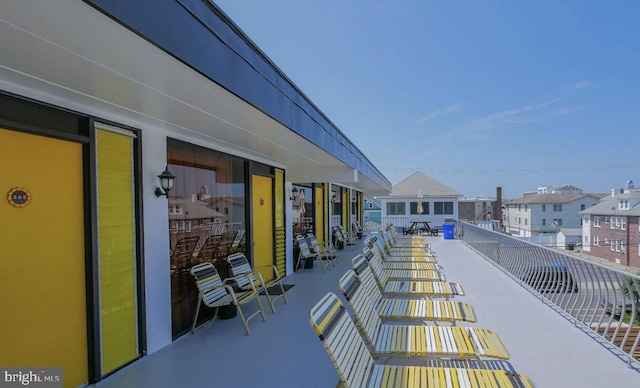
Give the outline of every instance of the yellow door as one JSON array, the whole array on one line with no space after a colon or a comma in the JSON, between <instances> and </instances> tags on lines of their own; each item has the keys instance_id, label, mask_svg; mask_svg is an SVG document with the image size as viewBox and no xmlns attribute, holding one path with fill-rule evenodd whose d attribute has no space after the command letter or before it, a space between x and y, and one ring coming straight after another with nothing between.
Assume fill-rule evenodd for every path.
<instances>
[{"instance_id":1,"label":"yellow door","mask_svg":"<svg viewBox=\"0 0 640 388\"><path fill-rule=\"evenodd\" d=\"M4 367L62 367L65 386L76 386L88 381L84 241L83 173L82 146L77 143L0 129L0 310L2 314L0 321L0 364Z\"/></svg>"},{"instance_id":2,"label":"yellow door","mask_svg":"<svg viewBox=\"0 0 640 388\"><path fill-rule=\"evenodd\" d=\"M274 271L264 270L256 267L267 265L273 265L274 261L273 250L274 246L273 219L273 179L269 177L257 175L252 175L252 223L251 228L253 239L253 252L254 266L260 270L265 281L272 280Z\"/></svg>"},{"instance_id":3,"label":"yellow door","mask_svg":"<svg viewBox=\"0 0 640 388\"><path fill-rule=\"evenodd\" d=\"M315 187L315 195L314 208L315 222L316 238L321 245L325 241L324 234L324 212L323 187Z\"/></svg>"}]
</instances>

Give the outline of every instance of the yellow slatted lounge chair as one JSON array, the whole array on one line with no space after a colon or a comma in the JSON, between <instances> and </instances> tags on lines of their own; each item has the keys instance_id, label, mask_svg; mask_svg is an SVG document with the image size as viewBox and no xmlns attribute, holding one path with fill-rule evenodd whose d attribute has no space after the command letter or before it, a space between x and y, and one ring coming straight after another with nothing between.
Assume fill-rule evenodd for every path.
<instances>
[{"instance_id":1,"label":"yellow slatted lounge chair","mask_svg":"<svg viewBox=\"0 0 640 388\"><path fill-rule=\"evenodd\" d=\"M505 370L476 369L376 364L367 346L347 311L335 294L329 292L309 311L310 324L323 344L338 374L340 381L339 386L346 388L365 388L442 387L452 388L465 386L469 388L494 387L507 388L511 387L526 388L534 387L533 383L524 375Z\"/></svg>"},{"instance_id":2,"label":"yellow slatted lounge chair","mask_svg":"<svg viewBox=\"0 0 640 388\"><path fill-rule=\"evenodd\" d=\"M271 308L272 313L275 313L274 302L279 299L283 299L285 304L289 303L282 283L282 279L279 275L276 267L273 265L258 266L254 269L252 269L246 257L243 253L236 253L226 257L229 264L230 271L233 277L237 278L236 282L239 288L243 290L251 290L251 282L258 293L264 292ZM271 273L272 279L265 281L263 275L258 269L264 269ZM270 295L268 289L273 286L280 288L281 293L277 295Z\"/></svg>"},{"instance_id":3,"label":"yellow slatted lounge chair","mask_svg":"<svg viewBox=\"0 0 640 388\"><path fill-rule=\"evenodd\" d=\"M353 309L360 309L360 305L365 302L365 297L375 308L379 317L383 322L389 321L426 322L432 322L436 324L440 322L448 322L455 326L457 322L476 322L476 315L471 305L463 302L439 300L427 300L423 298L410 299L406 298L384 298L380 292L370 271L364 271L360 277L353 270L349 270L339 279L339 288Z\"/></svg>"},{"instance_id":4,"label":"yellow slatted lounge chair","mask_svg":"<svg viewBox=\"0 0 640 388\"><path fill-rule=\"evenodd\" d=\"M374 357L432 358L459 359L475 359L481 362L482 358L489 358L507 360L509 355L498 336L492 331L486 329L473 327L441 326L418 324L387 324L383 323L372 301L368 298L361 298L358 304L352 304L352 311L357 325L360 329L365 341L371 348L371 352Z\"/></svg>"},{"instance_id":5,"label":"yellow slatted lounge chair","mask_svg":"<svg viewBox=\"0 0 640 388\"><path fill-rule=\"evenodd\" d=\"M364 248L362 254L368 261L370 267L378 278L388 280L407 280L430 281L446 281L445 274L437 269L391 269L386 267L379 254L375 254L367 248Z\"/></svg>"},{"instance_id":6,"label":"yellow slatted lounge chair","mask_svg":"<svg viewBox=\"0 0 640 388\"><path fill-rule=\"evenodd\" d=\"M437 263L436 257L425 251L420 252L416 250L412 251L398 252L390 252L382 242L374 236L374 237L365 241L365 247L379 253L385 262L395 262L399 261L404 262L412 262Z\"/></svg>"},{"instance_id":7,"label":"yellow slatted lounge chair","mask_svg":"<svg viewBox=\"0 0 640 388\"><path fill-rule=\"evenodd\" d=\"M430 244L426 243L411 243L407 242L403 243L394 240L388 233L384 232L380 236L380 238L384 244L385 250L391 254L400 255L408 255L421 256L421 255L434 256L430 250Z\"/></svg>"},{"instance_id":8,"label":"yellow slatted lounge chair","mask_svg":"<svg viewBox=\"0 0 640 388\"><path fill-rule=\"evenodd\" d=\"M382 257L380 253L377 249L371 249L365 246L363 249L362 253L368 261L375 260L379 260L382 264L383 268L393 270L429 270L442 271L444 267L434 262L427 262L405 261L385 261Z\"/></svg>"},{"instance_id":9,"label":"yellow slatted lounge chair","mask_svg":"<svg viewBox=\"0 0 640 388\"><path fill-rule=\"evenodd\" d=\"M447 299L451 297L464 295L463 287L458 283L439 281L424 281L402 280L387 280L378 278L373 270L372 272L375 280L382 294L387 297L408 297L415 298L419 297L430 298L443 298ZM352 259L352 265L356 273L360 275L365 268L370 270L368 262L361 253Z\"/></svg>"},{"instance_id":10,"label":"yellow slatted lounge chair","mask_svg":"<svg viewBox=\"0 0 640 388\"><path fill-rule=\"evenodd\" d=\"M223 282L212 263L207 262L192 267L190 271L195 279L197 287L199 291L199 299L191 331L194 332L196 328L197 320L201 305L204 304L209 307L216 308L231 304L235 305L242 321L247 335L250 334L248 325L248 321L259 314L262 316L263 322L267 320L256 289L250 281L250 289L243 292L235 292L229 283L245 277L247 275L241 275L234 278L228 278ZM255 300L257 303L258 309L245 318L241 306ZM212 322L216 317L215 315Z\"/></svg>"}]
</instances>

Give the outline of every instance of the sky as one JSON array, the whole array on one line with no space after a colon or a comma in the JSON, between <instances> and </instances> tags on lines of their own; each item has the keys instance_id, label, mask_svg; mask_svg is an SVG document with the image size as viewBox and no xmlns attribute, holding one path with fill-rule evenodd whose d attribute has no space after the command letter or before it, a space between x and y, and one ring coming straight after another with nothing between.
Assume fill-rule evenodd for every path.
<instances>
[{"instance_id":1,"label":"sky","mask_svg":"<svg viewBox=\"0 0 640 388\"><path fill-rule=\"evenodd\" d=\"M514 198L543 186L575 185L587 192L605 192L624 187L629 178L640 184L640 1L540 0L469 0L465 1L425 0L213 0L394 185L418 170L462 193L466 197L495 197L497 187L502 187L503 198Z\"/></svg>"}]
</instances>

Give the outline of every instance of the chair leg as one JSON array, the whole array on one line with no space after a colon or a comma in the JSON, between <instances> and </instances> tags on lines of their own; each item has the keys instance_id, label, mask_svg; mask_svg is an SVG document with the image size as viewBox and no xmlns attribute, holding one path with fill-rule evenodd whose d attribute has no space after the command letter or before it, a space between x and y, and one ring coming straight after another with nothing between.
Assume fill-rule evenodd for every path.
<instances>
[{"instance_id":1,"label":"chair leg","mask_svg":"<svg viewBox=\"0 0 640 388\"><path fill-rule=\"evenodd\" d=\"M236 303L236 307L241 319L247 335L250 335L248 324L245 318L240 305L239 303Z\"/></svg>"},{"instance_id":2,"label":"chair leg","mask_svg":"<svg viewBox=\"0 0 640 388\"><path fill-rule=\"evenodd\" d=\"M281 281L279 281L279 283L281 290L282 294L281 296L284 300L286 305L287 303L288 305L288 301L284 287Z\"/></svg>"},{"instance_id":3,"label":"chair leg","mask_svg":"<svg viewBox=\"0 0 640 388\"><path fill-rule=\"evenodd\" d=\"M200 307L202 303L202 299L201 296L198 300L198 303L194 319L191 331L192 335L194 332L196 327L198 315L199 313Z\"/></svg>"},{"instance_id":4,"label":"chair leg","mask_svg":"<svg viewBox=\"0 0 640 388\"><path fill-rule=\"evenodd\" d=\"M191 331L192 335L196 329L198 315L202 303L202 299L200 298L198 302L198 304ZM219 311L219 307L215 307L215 311L214 315L209 323L213 322L217 317ZM205 325L204 322L203 325Z\"/></svg>"},{"instance_id":5,"label":"chair leg","mask_svg":"<svg viewBox=\"0 0 640 388\"><path fill-rule=\"evenodd\" d=\"M325 267L325 263L323 262L322 257L318 256L316 256L315 259L316 260L320 261L320 264L322 268L324 274L328 273L327 272Z\"/></svg>"},{"instance_id":6,"label":"chair leg","mask_svg":"<svg viewBox=\"0 0 640 388\"><path fill-rule=\"evenodd\" d=\"M264 309L261 302L259 298L256 298L257 304L258 302L260 312L264 323L265 321L266 323L266 313L265 315Z\"/></svg>"},{"instance_id":7,"label":"chair leg","mask_svg":"<svg viewBox=\"0 0 640 388\"><path fill-rule=\"evenodd\" d=\"M275 309L273 301L271 296L268 291L267 287L263 284L262 287L263 288L269 304L271 309L272 313L275 314Z\"/></svg>"}]
</instances>

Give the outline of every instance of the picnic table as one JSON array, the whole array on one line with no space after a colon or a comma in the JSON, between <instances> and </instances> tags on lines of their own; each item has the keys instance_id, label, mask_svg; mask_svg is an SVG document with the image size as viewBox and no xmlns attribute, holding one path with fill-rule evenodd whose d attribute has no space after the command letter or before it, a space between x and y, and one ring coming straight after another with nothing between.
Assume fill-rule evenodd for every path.
<instances>
[{"instance_id":1,"label":"picnic table","mask_svg":"<svg viewBox=\"0 0 640 388\"><path fill-rule=\"evenodd\" d=\"M407 227L402 227L403 235L424 234L432 235L433 236L437 236L440 230L440 227L431 227L427 221L414 221Z\"/></svg>"}]
</instances>

